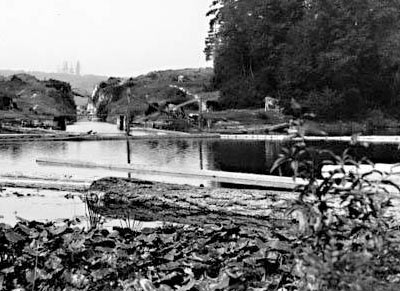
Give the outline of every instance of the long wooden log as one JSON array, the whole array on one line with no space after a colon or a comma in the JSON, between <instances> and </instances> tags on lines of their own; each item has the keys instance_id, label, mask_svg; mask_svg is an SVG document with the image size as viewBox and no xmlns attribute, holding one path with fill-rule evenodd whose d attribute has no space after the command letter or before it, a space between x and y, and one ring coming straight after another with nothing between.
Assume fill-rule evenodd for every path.
<instances>
[{"instance_id":1,"label":"long wooden log","mask_svg":"<svg viewBox=\"0 0 400 291\"><path fill-rule=\"evenodd\" d=\"M26 188L34 188L64 191L84 191L88 190L90 186L92 181L84 180L57 179L51 178L30 177L24 176L12 176L8 175L6 176L0 176L0 183L1 187Z\"/></svg>"},{"instance_id":2,"label":"long wooden log","mask_svg":"<svg viewBox=\"0 0 400 291\"><path fill-rule=\"evenodd\" d=\"M144 181L134 179L118 178L112 178L99 179L93 183L89 190L89 206L93 211L109 217L143 221L159 221L188 224L227 223L232 222L239 223L245 226L259 227L264 226L273 221L286 219L285 214L288 208L288 201L294 198L296 194L292 192L284 192L268 190L209 188Z\"/></svg>"},{"instance_id":3,"label":"long wooden log","mask_svg":"<svg viewBox=\"0 0 400 291\"><path fill-rule=\"evenodd\" d=\"M93 210L103 215L117 218L144 221L159 221L188 224L200 224L219 223L224 224L232 222L239 223L244 227L264 227L279 220L284 228L290 224L289 218L286 214L291 206L291 201L295 201L298 194L293 191L285 191L242 189L210 188L170 184L122 178L115 178L111 177L98 180L92 183L88 192L89 201L88 205ZM398 211L400 200L395 196L391 195L393 205L388 214L399 218Z\"/></svg>"},{"instance_id":4,"label":"long wooden log","mask_svg":"<svg viewBox=\"0 0 400 291\"><path fill-rule=\"evenodd\" d=\"M306 182L301 179L294 179L290 177L282 177L269 175L265 175L242 173L220 171L202 170L195 171L191 170L179 171L166 168L157 168L136 164L103 164L91 162L73 161L57 159L40 158L35 161L40 165L53 166L78 167L83 168L99 168L117 171L136 173L142 174L159 175L192 178L199 178L206 179L210 181L221 182L245 185L260 186L272 188L287 189L294 189L299 184L303 184Z\"/></svg>"}]
</instances>

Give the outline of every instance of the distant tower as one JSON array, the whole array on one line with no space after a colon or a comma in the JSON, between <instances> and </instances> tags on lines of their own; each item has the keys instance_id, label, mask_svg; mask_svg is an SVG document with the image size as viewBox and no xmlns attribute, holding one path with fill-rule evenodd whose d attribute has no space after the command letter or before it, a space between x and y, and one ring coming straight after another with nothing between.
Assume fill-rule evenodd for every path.
<instances>
[{"instance_id":1,"label":"distant tower","mask_svg":"<svg viewBox=\"0 0 400 291\"><path fill-rule=\"evenodd\" d=\"M62 73L68 73L69 72L69 68L68 63L69 62L65 61L63 63L62 69Z\"/></svg>"},{"instance_id":2,"label":"distant tower","mask_svg":"<svg viewBox=\"0 0 400 291\"><path fill-rule=\"evenodd\" d=\"M74 68L72 63L71 63L69 68L69 72L70 74L74 74Z\"/></svg>"},{"instance_id":3,"label":"distant tower","mask_svg":"<svg viewBox=\"0 0 400 291\"><path fill-rule=\"evenodd\" d=\"M81 67L81 66L79 61L77 61L75 69L75 73L76 75L80 75Z\"/></svg>"}]
</instances>

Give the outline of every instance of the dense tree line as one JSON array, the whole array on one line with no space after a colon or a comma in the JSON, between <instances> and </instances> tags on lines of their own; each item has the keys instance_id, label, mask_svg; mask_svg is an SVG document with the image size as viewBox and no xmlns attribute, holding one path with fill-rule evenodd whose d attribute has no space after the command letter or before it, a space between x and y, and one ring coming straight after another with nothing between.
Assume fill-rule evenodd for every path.
<instances>
[{"instance_id":1,"label":"dense tree line","mask_svg":"<svg viewBox=\"0 0 400 291\"><path fill-rule=\"evenodd\" d=\"M222 91L222 102L225 107L239 108L260 106L265 96L269 95L280 99L283 105L288 104L292 97L327 119L350 118L373 109L377 109L395 114L400 104L399 96L400 86L400 0L214 0L208 14L210 18L210 29L206 42L205 52L207 57L213 59L215 72L214 85Z\"/></svg>"}]
</instances>

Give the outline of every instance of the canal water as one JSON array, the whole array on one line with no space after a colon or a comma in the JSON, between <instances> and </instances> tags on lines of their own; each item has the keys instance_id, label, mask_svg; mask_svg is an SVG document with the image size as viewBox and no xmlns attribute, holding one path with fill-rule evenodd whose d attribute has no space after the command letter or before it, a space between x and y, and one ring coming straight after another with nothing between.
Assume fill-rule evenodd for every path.
<instances>
[{"instance_id":1,"label":"canal water","mask_svg":"<svg viewBox=\"0 0 400 291\"><path fill-rule=\"evenodd\" d=\"M201 169L263 174L270 174L270 168L284 146L289 146L288 142L266 141L252 141L205 139L183 139L177 139L129 140L130 151L129 160L133 163L156 167L168 168L172 170L197 170ZM111 164L128 163L128 142L124 140L113 140L111 141L52 141L18 142L0 144L0 175L13 175L63 179L82 179L93 180L109 176L127 177L129 173L98 169L69 168L44 166L36 164L36 159L43 157ZM13 195L8 188L8 195L0 194L0 221L9 222L15 220L17 215L24 218L46 220L53 218L66 218L72 216L81 216L85 214L85 208L80 198L76 197L72 200L66 200L62 192L54 196L49 192L42 192L37 195ZM384 163L400 163L400 157L398 145L380 145L358 146L353 146L351 152L360 157L366 156L375 162ZM132 178L148 179L164 182L211 186L233 186L224 184L212 184L206 180L130 174ZM93 122L76 124L68 128L69 131L80 132L94 131L98 133L121 134L114 125ZM330 149L337 153L341 153L349 145L345 143L309 143L320 148ZM144 132L136 131L137 136Z\"/></svg>"},{"instance_id":2,"label":"canal water","mask_svg":"<svg viewBox=\"0 0 400 291\"><path fill-rule=\"evenodd\" d=\"M45 166L36 164L36 159L43 158L51 158L108 164L122 164L128 162L128 144L130 150L129 159L132 164L141 164L154 167L168 168L172 170L197 170L201 169L263 174L270 174L271 166L280 154L282 147L290 146L289 142L271 141L203 139L202 139L139 139L127 141L123 140L80 141L50 141L16 142L0 144L0 175L13 175L63 179L83 179L92 180L110 176L127 177L127 173L101 169L91 169ZM359 157L365 156L378 163L400 163L400 152L396 144L372 144L367 147L361 146L351 146L351 153ZM150 179L162 182L212 185L205 180L175 178L159 176L138 176L133 174L130 176L145 179ZM114 125L91 122L85 122L81 127L74 125L73 130L83 129L85 132L92 127L98 132L102 129L110 133L120 133ZM343 142L309 142L308 145L332 150L339 155L350 144ZM134 134L145 134L139 131Z\"/></svg>"}]
</instances>

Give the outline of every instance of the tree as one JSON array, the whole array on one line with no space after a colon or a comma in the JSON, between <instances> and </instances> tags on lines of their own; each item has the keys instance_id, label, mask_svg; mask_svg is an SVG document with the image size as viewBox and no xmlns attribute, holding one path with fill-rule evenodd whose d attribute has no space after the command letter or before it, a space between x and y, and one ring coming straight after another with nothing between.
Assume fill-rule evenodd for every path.
<instances>
[{"instance_id":1,"label":"tree","mask_svg":"<svg viewBox=\"0 0 400 291\"><path fill-rule=\"evenodd\" d=\"M395 112L399 105L400 71L400 0L214 0L208 15L210 19L210 28L206 42L205 54L208 59L213 58L215 71L214 86L221 90L222 102L225 107L243 107L258 106L266 95L276 96L289 108L289 101L294 98L327 118L351 118L359 114L363 114L371 108Z\"/></svg>"},{"instance_id":2,"label":"tree","mask_svg":"<svg viewBox=\"0 0 400 291\"><path fill-rule=\"evenodd\" d=\"M222 93L222 102L229 107L238 107L259 106L266 94L272 95L276 91L278 83L278 68L281 54L289 28L301 18L302 13L303 1L297 0L287 0L283 1L275 0L215 0L207 16L211 16L209 33L206 42L205 54L208 59L213 58L215 71L215 85L219 87Z\"/></svg>"},{"instance_id":3,"label":"tree","mask_svg":"<svg viewBox=\"0 0 400 291\"><path fill-rule=\"evenodd\" d=\"M398 72L400 61L398 54L400 47L399 36L400 16L398 12L400 7L400 1L382 0L375 1L351 0L311 0L302 19L288 34L284 57L282 61L281 71L282 87L286 93L287 101L294 97L318 111L322 107L314 106L316 102L329 107L329 101L336 112L329 118L348 118L364 112L370 108L390 108L398 103L399 85ZM317 100L322 98L326 101Z\"/></svg>"}]
</instances>

